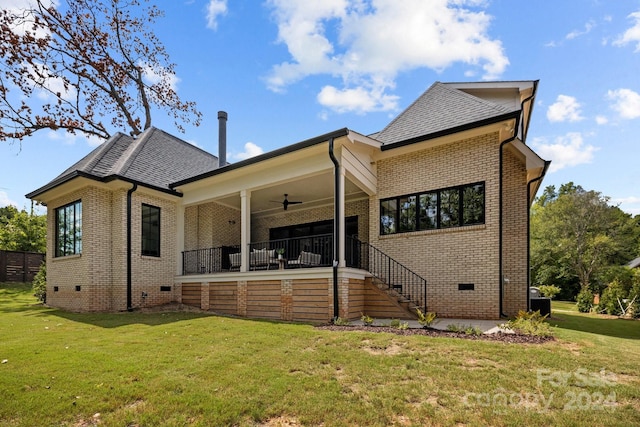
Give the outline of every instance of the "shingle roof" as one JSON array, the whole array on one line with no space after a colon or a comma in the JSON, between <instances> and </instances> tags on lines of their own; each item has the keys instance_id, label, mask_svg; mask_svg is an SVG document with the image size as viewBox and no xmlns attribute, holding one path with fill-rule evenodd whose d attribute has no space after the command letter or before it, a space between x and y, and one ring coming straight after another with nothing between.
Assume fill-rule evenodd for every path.
<instances>
[{"instance_id":1,"label":"shingle roof","mask_svg":"<svg viewBox=\"0 0 640 427\"><path fill-rule=\"evenodd\" d=\"M67 169L45 186L27 195L27 197L33 198L79 175L87 176L101 180L111 177L123 178L140 184L165 190L172 191L169 185L174 182L182 180L214 170L218 165L218 157L161 130L151 127L135 138L120 133L116 134L79 161Z\"/></svg>"},{"instance_id":2,"label":"shingle roof","mask_svg":"<svg viewBox=\"0 0 640 427\"><path fill-rule=\"evenodd\" d=\"M438 133L494 118L517 111L517 110L479 98L463 91L451 87L444 83L436 82L405 110L376 135L376 139L386 145L392 144Z\"/></svg>"}]
</instances>

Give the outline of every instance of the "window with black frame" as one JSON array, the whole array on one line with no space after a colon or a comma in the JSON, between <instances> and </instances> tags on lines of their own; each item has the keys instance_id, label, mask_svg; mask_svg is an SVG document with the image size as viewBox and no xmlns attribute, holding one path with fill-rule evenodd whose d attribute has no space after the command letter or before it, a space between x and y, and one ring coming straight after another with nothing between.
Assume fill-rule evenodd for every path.
<instances>
[{"instance_id":1,"label":"window with black frame","mask_svg":"<svg viewBox=\"0 0 640 427\"><path fill-rule=\"evenodd\" d=\"M485 220L485 182L480 182L471 184L434 190L384 199L380 201L380 234L385 235L435 229L441 229L473 225L484 224Z\"/></svg>"},{"instance_id":2,"label":"window with black frame","mask_svg":"<svg viewBox=\"0 0 640 427\"><path fill-rule=\"evenodd\" d=\"M72 255L77 255L82 253L82 202L79 200L55 209L55 257L60 257Z\"/></svg>"},{"instance_id":3,"label":"window with black frame","mask_svg":"<svg viewBox=\"0 0 640 427\"><path fill-rule=\"evenodd\" d=\"M160 208L142 203L142 247L141 254L147 256L160 257Z\"/></svg>"}]
</instances>

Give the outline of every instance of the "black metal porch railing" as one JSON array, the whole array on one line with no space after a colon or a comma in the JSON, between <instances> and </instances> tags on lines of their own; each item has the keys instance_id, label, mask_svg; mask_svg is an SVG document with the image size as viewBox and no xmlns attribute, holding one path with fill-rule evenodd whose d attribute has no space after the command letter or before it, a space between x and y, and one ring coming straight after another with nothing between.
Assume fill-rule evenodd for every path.
<instances>
[{"instance_id":1,"label":"black metal porch railing","mask_svg":"<svg viewBox=\"0 0 640 427\"><path fill-rule=\"evenodd\" d=\"M224 246L218 247L185 251L182 253L183 261L183 275L198 274L208 274L229 271L231 266L229 255L240 252L240 245L233 246Z\"/></svg>"},{"instance_id":2,"label":"black metal porch railing","mask_svg":"<svg viewBox=\"0 0 640 427\"><path fill-rule=\"evenodd\" d=\"M278 251L282 252L282 256L289 261L284 268L292 268L306 265L295 262L303 259L303 252L307 254L314 254L309 259L313 260L313 266L331 266L333 256L332 252L333 238L332 234L323 234L319 235L291 238L271 240L262 242L252 242L249 246L249 251L255 251L265 249Z\"/></svg>"},{"instance_id":3,"label":"black metal porch railing","mask_svg":"<svg viewBox=\"0 0 640 427\"><path fill-rule=\"evenodd\" d=\"M361 241L349 236L346 240L345 257L347 266L368 271L387 286L414 304L427 310L427 281L422 277L369 243ZM281 252L287 262L283 264L285 268L314 267L324 267L331 266L333 262L333 234L328 234L250 243L248 248L250 252L263 250ZM230 254L240 253L240 245L183 251L183 275L198 274L209 274L232 270ZM271 268L271 259L261 256L253 258L260 262L255 265L250 265L248 270L267 268Z\"/></svg>"},{"instance_id":4,"label":"black metal porch railing","mask_svg":"<svg viewBox=\"0 0 640 427\"><path fill-rule=\"evenodd\" d=\"M387 286L417 306L422 308L426 313L427 309L427 280L375 247L366 242L362 242L354 238L347 238L346 252L346 257L354 262L353 267L366 270L372 274Z\"/></svg>"}]
</instances>

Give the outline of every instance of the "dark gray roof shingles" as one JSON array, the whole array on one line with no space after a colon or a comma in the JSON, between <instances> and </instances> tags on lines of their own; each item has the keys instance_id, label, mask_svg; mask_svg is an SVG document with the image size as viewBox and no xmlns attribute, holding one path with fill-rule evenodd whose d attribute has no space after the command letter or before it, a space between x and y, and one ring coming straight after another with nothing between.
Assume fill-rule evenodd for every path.
<instances>
[{"instance_id":1,"label":"dark gray roof shingles","mask_svg":"<svg viewBox=\"0 0 640 427\"><path fill-rule=\"evenodd\" d=\"M381 131L377 134L376 139L386 145L395 143L433 134L510 113L514 110L450 87L444 83L436 82L415 101Z\"/></svg>"},{"instance_id":2,"label":"dark gray roof shingles","mask_svg":"<svg viewBox=\"0 0 640 427\"><path fill-rule=\"evenodd\" d=\"M120 133L116 134L43 187L27 195L33 197L74 177L79 173L102 179L112 176L128 179L144 185L172 191L169 184L217 169L218 163L217 157L199 148L152 126L136 138L131 137Z\"/></svg>"}]
</instances>

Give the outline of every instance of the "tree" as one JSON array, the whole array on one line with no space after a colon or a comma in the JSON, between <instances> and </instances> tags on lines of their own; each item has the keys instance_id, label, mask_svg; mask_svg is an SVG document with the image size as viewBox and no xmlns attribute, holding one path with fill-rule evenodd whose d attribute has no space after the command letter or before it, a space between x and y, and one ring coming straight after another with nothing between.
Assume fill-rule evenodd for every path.
<instances>
[{"instance_id":1,"label":"tree","mask_svg":"<svg viewBox=\"0 0 640 427\"><path fill-rule=\"evenodd\" d=\"M564 290L575 285L579 285L580 290L600 291L602 286L599 279L604 276L609 268L626 263L637 255L638 242L640 238L640 229L632 217L615 206L610 206L608 198L595 191L588 191L571 183L561 185L557 193L553 187L547 187L532 209L531 226L531 261L533 282L540 285L549 284L559 285ZM572 287L570 296L575 296L578 289Z\"/></svg>"},{"instance_id":2,"label":"tree","mask_svg":"<svg viewBox=\"0 0 640 427\"><path fill-rule=\"evenodd\" d=\"M28 213L26 210L18 211L14 208L15 212L7 222L0 227L0 249L4 250L17 251L38 252L43 254L46 250L46 215L35 215Z\"/></svg>"},{"instance_id":3,"label":"tree","mask_svg":"<svg viewBox=\"0 0 640 427\"><path fill-rule=\"evenodd\" d=\"M60 9L50 0L23 0L29 4L21 9L3 8L0 13L0 140L23 139L42 129L63 129L72 134L80 133L106 139L110 137L113 128L135 136L151 126L153 106L165 110L172 116L178 129L183 132L183 123L199 124L201 115L193 102L181 102L173 86L175 79L175 65L169 62L168 54L159 40L149 28L162 13L156 6L141 9L139 0L62 0ZM44 98L42 105L36 103Z\"/></svg>"}]
</instances>

